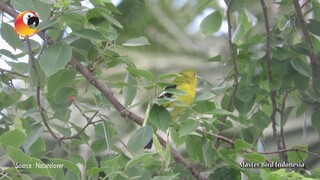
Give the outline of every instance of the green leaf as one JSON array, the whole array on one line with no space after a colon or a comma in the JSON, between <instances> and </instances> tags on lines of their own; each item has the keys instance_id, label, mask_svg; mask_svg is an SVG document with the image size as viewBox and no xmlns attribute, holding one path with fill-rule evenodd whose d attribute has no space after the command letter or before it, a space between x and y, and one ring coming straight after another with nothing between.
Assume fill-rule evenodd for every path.
<instances>
[{"instance_id":1,"label":"green leaf","mask_svg":"<svg viewBox=\"0 0 320 180\"><path fill-rule=\"evenodd\" d=\"M43 126L39 123L37 124L33 124L35 125L30 126L30 130L27 131L27 135L26 139L23 144L23 147L27 154L29 151L29 149L35 142L43 133Z\"/></svg>"},{"instance_id":2,"label":"green leaf","mask_svg":"<svg viewBox=\"0 0 320 180\"><path fill-rule=\"evenodd\" d=\"M68 99L72 96L78 97L77 96L78 92L77 89L76 89L69 87L63 87L59 89L58 89L55 94L54 99L55 97L55 103L61 104L64 103L62 104L70 103L70 99Z\"/></svg>"},{"instance_id":3,"label":"green leaf","mask_svg":"<svg viewBox=\"0 0 320 180\"><path fill-rule=\"evenodd\" d=\"M309 19L309 23L307 25L307 29L308 27L309 31L318 36L320 36L320 31L319 26L320 28L320 22L316 19Z\"/></svg>"},{"instance_id":4,"label":"green leaf","mask_svg":"<svg viewBox=\"0 0 320 180\"><path fill-rule=\"evenodd\" d=\"M142 127L135 132L129 139L127 146L129 151L136 154L137 153L146 146L152 137L153 132L153 128L151 126L147 125L143 127Z\"/></svg>"},{"instance_id":5,"label":"green leaf","mask_svg":"<svg viewBox=\"0 0 320 180\"><path fill-rule=\"evenodd\" d=\"M123 27L116 19L111 16L109 11L105 8L99 8L99 10L101 13L103 17L116 26L121 29L123 29ZM103 5L106 6L106 4Z\"/></svg>"},{"instance_id":6,"label":"green leaf","mask_svg":"<svg viewBox=\"0 0 320 180\"><path fill-rule=\"evenodd\" d=\"M245 114L249 112L253 106L254 105L254 101L253 99L247 102L244 102L238 99L239 98L234 98L234 105L237 110L242 114Z\"/></svg>"},{"instance_id":7,"label":"green leaf","mask_svg":"<svg viewBox=\"0 0 320 180\"><path fill-rule=\"evenodd\" d=\"M151 72L144 70L130 67L126 67L127 71L131 74L137 77L143 77L151 81L153 80L153 74Z\"/></svg>"},{"instance_id":8,"label":"green leaf","mask_svg":"<svg viewBox=\"0 0 320 180\"><path fill-rule=\"evenodd\" d=\"M246 102L250 101L254 96L254 92L253 88L247 87L246 88L238 89L236 93L236 97L241 100L241 101Z\"/></svg>"},{"instance_id":9,"label":"green leaf","mask_svg":"<svg viewBox=\"0 0 320 180\"><path fill-rule=\"evenodd\" d=\"M293 59L290 61L293 68L301 74L307 77L310 77L311 71L310 67L304 60L298 59Z\"/></svg>"},{"instance_id":10,"label":"green leaf","mask_svg":"<svg viewBox=\"0 0 320 180\"><path fill-rule=\"evenodd\" d=\"M125 171L124 169L125 172L129 167L131 167L135 164L142 162L150 158L155 154L153 153L142 153L144 154L139 154L135 156L133 156L133 158L128 161L125 167Z\"/></svg>"},{"instance_id":11,"label":"green leaf","mask_svg":"<svg viewBox=\"0 0 320 180\"><path fill-rule=\"evenodd\" d=\"M214 102L208 101L196 101L195 104L194 108L196 112L201 113L205 113L212 114L214 111L216 107Z\"/></svg>"},{"instance_id":12,"label":"green leaf","mask_svg":"<svg viewBox=\"0 0 320 180\"><path fill-rule=\"evenodd\" d=\"M279 90L282 84L282 79L281 78L277 76L273 76L273 77L272 81L269 85L270 90L275 90L273 91Z\"/></svg>"},{"instance_id":13,"label":"green leaf","mask_svg":"<svg viewBox=\"0 0 320 180\"><path fill-rule=\"evenodd\" d=\"M162 159L163 159L165 163L165 167L167 170L171 162L172 157L171 152L171 147L168 141L166 144L166 145L164 153Z\"/></svg>"},{"instance_id":14,"label":"green leaf","mask_svg":"<svg viewBox=\"0 0 320 180\"><path fill-rule=\"evenodd\" d=\"M221 55L217 55L217 56L212 57L206 60L208 62L220 62L221 60Z\"/></svg>"},{"instance_id":15,"label":"green leaf","mask_svg":"<svg viewBox=\"0 0 320 180\"><path fill-rule=\"evenodd\" d=\"M185 136L181 137L179 134L174 128L170 127L169 129L171 137L173 141L177 147L182 144L185 143L186 139L187 136Z\"/></svg>"},{"instance_id":16,"label":"green leaf","mask_svg":"<svg viewBox=\"0 0 320 180\"><path fill-rule=\"evenodd\" d=\"M308 151L307 146L294 146L289 149L301 149L302 151L288 151L287 154L288 158L288 162L294 163L298 163L303 162L307 159L308 155ZM303 150L305 152L302 152Z\"/></svg>"},{"instance_id":17,"label":"green leaf","mask_svg":"<svg viewBox=\"0 0 320 180\"><path fill-rule=\"evenodd\" d=\"M49 170L48 172L48 167L43 167L47 164L45 164L40 160L36 158L31 157L27 155L21 150L11 146L8 146L7 149L7 154L12 160L14 164L18 163L20 164L24 164L29 166L29 168L26 168L26 170L35 175L40 176L45 176L50 177ZM44 168L39 168L42 167Z\"/></svg>"},{"instance_id":18,"label":"green leaf","mask_svg":"<svg viewBox=\"0 0 320 180\"><path fill-rule=\"evenodd\" d=\"M162 74L158 76L158 79L159 81L170 78L175 78L181 76L180 74L176 73L173 73L169 74Z\"/></svg>"},{"instance_id":19,"label":"green leaf","mask_svg":"<svg viewBox=\"0 0 320 180\"><path fill-rule=\"evenodd\" d=\"M11 51L9 51L6 49L0 49L0 54L8 57L12 60L17 60L16 54L15 56ZM17 64L19 63L15 63L13 64ZM7 64L10 65L12 67L9 63Z\"/></svg>"},{"instance_id":20,"label":"green leaf","mask_svg":"<svg viewBox=\"0 0 320 180\"><path fill-rule=\"evenodd\" d=\"M260 178L264 180L278 180L277 176L276 176L265 170L261 168L260 171Z\"/></svg>"},{"instance_id":21,"label":"green leaf","mask_svg":"<svg viewBox=\"0 0 320 180\"><path fill-rule=\"evenodd\" d=\"M0 144L5 147L11 146L16 148L21 146L25 140L26 136L24 133L19 130L15 129L14 130L8 131L1 135L0 138Z\"/></svg>"},{"instance_id":22,"label":"green leaf","mask_svg":"<svg viewBox=\"0 0 320 180\"><path fill-rule=\"evenodd\" d=\"M18 103L17 102L17 106L16 106L18 109L25 110L25 111L33 108L37 106L37 103L34 97L35 96L31 96L25 100Z\"/></svg>"},{"instance_id":23,"label":"green leaf","mask_svg":"<svg viewBox=\"0 0 320 180\"><path fill-rule=\"evenodd\" d=\"M314 111L311 117L311 120L313 128L315 128L315 129L320 135L320 111Z\"/></svg>"},{"instance_id":24,"label":"green leaf","mask_svg":"<svg viewBox=\"0 0 320 180\"><path fill-rule=\"evenodd\" d=\"M68 137L71 135L71 131L69 127L60 127L62 126L55 124L50 125L56 130L63 135L63 136Z\"/></svg>"},{"instance_id":25,"label":"green leaf","mask_svg":"<svg viewBox=\"0 0 320 180\"><path fill-rule=\"evenodd\" d=\"M248 154L244 154L243 156L247 161L255 163L261 163L266 161L265 157L262 155L258 153L246 153Z\"/></svg>"},{"instance_id":26,"label":"green leaf","mask_svg":"<svg viewBox=\"0 0 320 180\"><path fill-rule=\"evenodd\" d=\"M207 141L207 142L204 143L202 147L202 152L205 166L210 168L211 167L214 160L214 152L213 147L209 144L211 143Z\"/></svg>"},{"instance_id":27,"label":"green leaf","mask_svg":"<svg viewBox=\"0 0 320 180\"><path fill-rule=\"evenodd\" d=\"M150 45L150 43L149 43L147 38L143 36L141 36L139 37L130 39L123 44L123 46L139 46Z\"/></svg>"},{"instance_id":28,"label":"green leaf","mask_svg":"<svg viewBox=\"0 0 320 180\"><path fill-rule=\"evenodd\" d=\"M93 143L92 141L91 147L92 151L97 155L101 152L107 149L108 148L107 145L106 139L102 138L104 139L99 139L94 141Z\"/></svg>"},{"instance_id":29,"label":"green leaf","mask_svg":"<svg viewBox=\"0 0 320 180\"><path fill-rule=\"evenodd\" d=\"M156 105L158 104L153 104L151 108L149 114L149 118L150 122L158 128L159 128L165 132L170 126L172 122L172 118L170 114L167 110L167 109L162 106Z\"/></svg>"},{"instance_id":30,"label":"green leaf","mask_svg":"<svg viewBox=\"0 0 320 180\"><path fill-rule=\"evenodd\" d=\"M242 150L251 149L252 147L252 145L248 143L243 140L239 139L236 140L234 145L236 150Z\"/></svg>"},{"instance_id":31,"label":"green leaf","mask_svg":"<svg viewBox=\"0 0 320 180\"><path fill-rule=\"evenodd\" d=\"M298 75L294 76L294 83L297 89L304 90L306 90L308 87L310 81L309 77L307 77L301 74L296 74Z\"/></svg>"},{"instance_id":32,"label":"green leaf","mask_svg":"<svg viewBox=\"0 0 320 180\"><path fill-rule=\"evenodd\" d=\"M177 179L178 174L174 174L176 175L168 176L155 176L151 179L154 180L173 180Z\"/></svg>"},{"instance_id":33,"label":"green leaf","mask_svg":"<svg viewBox=\"0 0 320 180\"><path fill-rule=\"evenodd\" d=\"M246 0L235 0L237 1L233 1L230 8L230 13L232 13L242 8L243 8L245 1ZM228 6L230 2L230 0L225 0L226 5Z\"/></svg>"},{"instance_id":34,"label":"green leaf","mask_svg":"<svg viewBox=\"0 0 320 180\"><path fill-rule=\"evenodd\" d=\"M309 107L306 103L302 102L298 105L296 112L296 117L298 117L302 115L306 112Z\"/></svg>"},{"instance_id":35,"label":"green leaf","mask_svg":"<svg viewBox=\"0 0 320 180\"><path fill-rule=\"evenodd\" d=\"M182 126L179 131L179 135L182 136L184 136L192 133L199 127L200 123L200 122L195 120L189 119L181 123L181 127Z\"/></svg>"},{"instance_id":36,"label":"green leaf","mask_svg":"<svg viewBox=\"0 0 320 180\"><path fill-rule=\"evenodd\" d=\"M241 178L241 174L239 170L233 168L227 167L221 167L217 168L214 172L209 175L209 179L212 180L216 179L223 180L240 180Z\"/></svg>"},{"instance_id":37,"label":"green leaf","mask_svg":"<svg viewBox=\"0 0 320 180\"><path fill-rule=\"evenodd\" d=\"M209 100L215 97L215 94L211 93L204 93L200 94L200 95L196 97L196 101L202 101Z\"/></svg>"},{"instance_id":38,"label":"green leaf","mask_svg":"<svg viewBox=\"0 0 320 180\"><path fill-rule=\"evenodd\" d=\"M54 74L65 67L66 64L70 61L72 54L72 48L67 44L63 42L58 42L60 43L57 43L48 47L44 50L40 60L40 64L42 68L45 72L47 76L50 76Z\"/></svg>"},{"instance_id":39,"label":"green leaf","mask_svg":"<svg viewBox=\"0 0 320 180\"><path fill-rule=\"evenodd\" d=\"M100 41L102 41L106 39L100 32L92 29L79 29L74 32L73 33L79 37L86 39Z\"/></svg>"},{"instance_id":40,"label":"green leaf","mask_svg":"<svg viewBox=\"0 0 320 180\"><path fill-rule=\"evenodd\" d=\"M204 160L202 159L203 157L202 150L203 142L201 137L194 135L188 135L186 141L186 149L191 158L195 160Z\"/></svg>"},{"instance_id":41,"label":"green leaf","mask_svg":"<svg viewBox=\"0 0 320 180\"><path fill-rule=\"evenodd\" d=\"M42 47L40 43L32 39L29 39L31 47L33 53L36 54L40 51L41 47ZM27 54L29 52L29 48L27 42L28 41L23 41L22 44L21 42L17 48L18 49ZM16 55L17 57L20 55Z\"/></svg>"},{"instance_id":42,"label":"green leaf","mask_svg":"<svg viewBox=\"0 0 320 180\"><path fill-rule=\"evenodd\" d=\"M204 18L200 24L200 29L203 34L208 35L216 32L220 29L222 22L222 17L220 12L219 11L215 11Z\"/></svg>"},{"instance_id":43,"label":"green leaf","mask_svg":"<svg viewBox=\"0 0 320 180\"><path fill-rule=\"evenodd\" d=\"M63 165L63 168L65 168L72 172L74 174L75 174L78 179L80 179L81 175L81 171L80 170L76 164L70 161L62 159L54 158L47 158L48 160L57 165Z\"/></svg>"},{"instance_id":44,"label":"green leaf","mask_svg":"<svg viewBox=\"0 0 320 180\"><path fill-rule=\"evenodd\" d=\"M39 63L39 61L35 61L35 67L32 62L33 61L28 61L28 65L29 77L32 85L36 86L38 85L38 81L40 77L40 87L44 87L44 85L46 78L45 74Z\"/></svg>"},{"instance_id":45,"label":"green leaf","mask_svg":"<svg viewBox=\"0 0 320 180\"><path fill-rule=\"evenodd\" d=\"M15 31L15 29L11 26L9 24L5 23L2 22L1 25L1 37L14 49L15 49L19 46L21 42L20 43L20 39L18 35Z\"/></svg>"},{"instance_id":46,"label":"green leaf","mask_svg":"<svg viewBox=\"0 0 320 180\"><path fill-rule=\"evenodd\" d=\"M33 156L35 156L40 157L38 156L37 155L39 154L48 152L46 150L46 145L44 140L41 137L39 138L31 145L29 149L30 153Z\"/></svg>"},{"instance_id":47,"label":"green leaf","mask_svg":"<svg viewBox=\"0 0 320 180\"><path fill-rule=\"evenodd\" d=\"M185 96L186 94L187 93L183 90L177 89L171 88L173 89L169 88L167 89L166 89L162 92L164 93L168 93L180 96Z\"/></svg>"},{"instance_id":48,"label":"green leaf","mask_svg":"<svg viewBox=\"0 0 320 180\"><path fill-rule=\"evenodd\" d=\"M22 121L23 123L23 119L22 119L18 116L16 116L14 120L14 124L13 125L14 129L20 130L21 132L25 133L26 131L23 126Z\"/></svg>"},{"instance_id":49,"label":"green leaf","mask_svg":"<svg viewBox=\"0 0 320 180\"><path fill-rule=\"evenodd\" d=\"M73 87L74 85L75 78L76 76L76 72L73 70L65 69L61 69L63 70L60 70L56 73L49 77L48 82L47 90L49 95L54 95L58 89L62 88L63 87Z\"/></svg>"},{"instance_id":50,"label":"green leaf","mask_svg":"<svg viewBox=\"0 0 320 180\"><path fill-rule=\"evenodd\" d=\"M271 121L270 118L262 111L260 110L258 111L252 115L251 120L252 118L252 123L254 126L255 127L261 129L259 130L264 130L269 125Z\"/></svg>"},{"instance_id":51,"label":"green leaf","mask_svg":"<svg viewBox=\"0 0 320 180\"><path fill-rule=\"evenodd\" d=\"M124 81L126 84L123 89L123 91L125 103L124 102L125 107L127 107L131 105L136 95L137 91L137 81L129 74L131 73L127 73L125 79L125 81Z\"/></svg>"},{"instance_id":52,"label":"green leaf","mask_svg":"<svg viewBox=\"0 0 320 180\"><path fill-rule=\"evenodd\" d=\"M312 2L312 7L315 9L313 11L315 19L318 19L316 20L320 21L320 3L316 1L312 1L311 4Z\"/></svg>"}]
</instances>

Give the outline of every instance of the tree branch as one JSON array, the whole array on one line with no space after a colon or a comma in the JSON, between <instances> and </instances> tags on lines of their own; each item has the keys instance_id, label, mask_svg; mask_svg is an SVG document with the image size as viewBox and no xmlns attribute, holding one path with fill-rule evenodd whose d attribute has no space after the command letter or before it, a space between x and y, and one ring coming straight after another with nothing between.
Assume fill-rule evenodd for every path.
<instances>
[{"instance_id":1,"label":"tree branch","mask_svg":"<svg viewBox=\"0 0 320 180\"><path fill-rule=\"evenodd\" d=\"M132 112L128 110L120 103L118 99L116 99L111 90L101 82L97 80L91 72L74 58L72 58L70 62L70 64L88 80L88 82L98 89L109 101L115 108L120 114L123 118L128 119L133 121L137 124L141 126L142 126L143 122L143 118ZM182 157L180 153L173 148L171 146L171 153L175 160L183 165L188 169L189 169L192 174L195 178L200 180L203 179L207 179L202 176L201 175L199 171L194 168L191 164ZM161 145L165 148L166 146L166 142L160 135L156 134L157 137Z\"/></svg>"},{"instance_id":2,"label":"tree branch","mask_svg":"<svg viewBox=\"0 0 320 180\"><path fill-rule=\"evenodd\" d=\"M0 68L0 72L2 73L6 72L4 73L9 73L14 75L19 76L26 78L29 77L23 74L18 73L14 71L7 70L2 68Z\"/></svg>"},{"instance_id":3,"label":"tree branch","mask_svg":"<svg viewBox=\"0 0 320 180\"><path fill-rule=\"evenodd\" d=\"M304 20L303 17L302 11L298 0L293 0L293 3L296 11L296 15L298 20L301 27L302 35L303 33L304 38L311 49L311 51L309 55L310 60L310 64L312 72L313 86L314 90L316 88L315 85L315 80L317 77L318 62L317 57L314 51L313 45L310 38L309 31L308 31Z\"/></svg>"},{"instance_id":4,"label":"tree branch","mask_svg":"<svg viewBox=\"0 0 320 180\"><path fill-rule=\"evenodd\" d=\"M265 152L257 152L260 154L274 154L287 152L294 151L299 152L303 152L314 156L320 158L320 155L318 154L303 150L304 149L297 148L294 148L290 149L282 149L277 151Z\"/></svg>"},{"instance_id":5,"label":"tree branch","mask_svg":"<svg viewBox=\"0 0 320 180\"><path fill-rule=\"evenodd\" d=\"M73 57L72 57L69 63L80 73L95 87L103 94L120 114L121 116L125 118L133 121L137 124L141 126L143 123L143 118L128 110L118 101L111 90L101 82L96 79L86 67L81 64L78 60ZM171 147L171 151L172 155L175 160L175 161L180 163L189 170L194 177L195 178L199 180L205 180L208 178L203 177L197 169L183 157L182 156L178 151ZM0 9L7 13L13 17L14 17L15 19L18 14L13 8L5 3L1 0L0 1ZM47 42L47 44L52 44L53 42L52 38L47 37L44 31L41 31L37 33L41 38ZM156 134L161 145L165 148L166 146L166 142L162 137L157 134ZM54 133L52 133L52 136L57 140L58 138L56 137ZM49 126L47 127L47 123L44 125L48 128Z\"/></svg>"},{"instance_id":6,"label":"tree branch","mask_svg":"<svg viewBox=\"0 0 320 180\"><path fill-rule=\"evenodd\" d=\"M228 111L230 111L233 103L233 100L235 97L238 86L238 79L239 75L237 61L237 54L235 50L235 48L232 42L232 31L231 18L230 9L233 3L233 0L230 0L228 4L228 8L226 12L227 16L228 30L228 36L229 52L230 56L231 54L231 59L233 66L234 73L233 75L234 79L232 87L233 87L230 98L227 108ZM220 120L221 122L225 122L227 118L227 117L225 114ZM219 126L218 129L220 133L223 128L223 126Z\"/></svg>"},{"instance_id":7,"label":"tree branch","mask_svg":"<svg viewBox=\"0 0 320 180\"><path fill-rule=\"evenodd\" d=\"M227 110L230 111L232 107L233 103L238 87L238 79L239 75L237 61L237 53L235 50L234 43L233 45L232 38L232 33L231 14L230 10L232 5L234 1L232 0L230 0L226 7L228 7L226 12L228 28L228 36L229 54L231 55L231 59L233 66L234 73L233 75L234 79L232 87L232 91L230 97L230 99L227 106ZM220 118L220 120L223 124L226 121L227 117L227 115L225 115ZM215 147L218 147L220 142L220 140L224 140L225 139L217 138L217 140L215 143ZM221 133L223 126L221 125L220 124L217 128L219 133Z\"/></svg>"},{"instance_id":8,"label":"tree branch","mask_svg":"<svg viewBox=\"0 0 320 180\"><path fill-rule=\"evenodd\" d=\"M268 77L269 84L272 84L273 82L272 69L271 58L270 39L269 22L268 17L266 4L265 4L264 0L260 0L261 5L262 7L264 20L266 35L266 40L265 44L266 48L266 61L267 65ZM270 92L270 97L272 104L272 110L271 119L273 132L273 136L276 142L278 149L279 150L283 149L280 142L277 134L276 121L277 106L276 101L276 91L272 90ZM284 156L283 152L279 152L280 159L283 160L284 160Z\"/></svg>"}]
</instances>

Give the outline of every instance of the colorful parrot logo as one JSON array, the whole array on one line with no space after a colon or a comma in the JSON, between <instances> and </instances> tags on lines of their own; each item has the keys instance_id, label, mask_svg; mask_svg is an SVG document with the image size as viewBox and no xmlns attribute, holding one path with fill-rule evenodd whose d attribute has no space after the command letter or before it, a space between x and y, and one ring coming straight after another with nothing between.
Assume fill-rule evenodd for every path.
<instances>
[{"instance_id":1,"label":"colorful parrot logo","mask_svg":"<svg viewBox=\"0 0 320 180\"><path fill-rule=\"evenodd\" d=\"M14 23L14 27L17 33L23 37L29 37L37 33L38 29L35 27L37 27L39 23L39 19L37 14L35 12L31 11L24 11L18 15Z\"/></svg>"}]
</instances>

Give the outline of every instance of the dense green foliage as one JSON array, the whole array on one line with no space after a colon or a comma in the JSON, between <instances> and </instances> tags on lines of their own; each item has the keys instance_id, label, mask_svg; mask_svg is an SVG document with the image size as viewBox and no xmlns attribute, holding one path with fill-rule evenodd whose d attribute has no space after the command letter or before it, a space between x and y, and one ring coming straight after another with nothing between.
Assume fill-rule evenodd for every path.
<instances>
[{"instance_id":1,"label":"dense green foliage","mask_svg":"<svg viewBox=\"0 0 320 180\"><path fill-rule=\"evenodd\" d=\"M260 1L231 0L221 1L188 1L176 6L172 1L124 0L116 7L107 0L73 1L16 0L6 2L0 0L0 7L2 11L1 36L13 50L1 46L0 57L11 69L0 69L0 155L1 179L30 179L47 177L54 179L144 179L238 179L245 176L249 179L287 179L320 178L319 163L319 149L311 150L313 142L286 141L287 136L302 137L302 133L290 135L290 124L306 124L298 130L309 133L317 132L316 141L319 142L320 124L320 4L317 0L301 1L296 0ZM174 62L168 62L166 74L146 68L125 53L156 53L159 48L162 53L183 55L207 60L190 64L200 75L211 74L198 79L198 89L195 101L179 119L174 121L166 109L161 106L166 100L156 99L156 95L175 78L181 69L173 67ZM11 25L17 13L26 10L36 11L41 19L38 36L44 41L19 38ZM186 33L187 26L207 9L213 10L199 24L199 33ZM223 69L224 79L219 85L213 83L212 70L207 68L214 64ZM306 168L278 168L283 161L292 166L305 164ZM153 136L155 149L149 150L142 149ZM265 133L268 129L274 146L267 147ZM309 159L316 159L316 165L307 163ZM227 24L227 33L222 32L223 24ZM185 92L168 90L175 95ZM217 53L209 53L215 45Z\"/></svg>"}]
</instances>

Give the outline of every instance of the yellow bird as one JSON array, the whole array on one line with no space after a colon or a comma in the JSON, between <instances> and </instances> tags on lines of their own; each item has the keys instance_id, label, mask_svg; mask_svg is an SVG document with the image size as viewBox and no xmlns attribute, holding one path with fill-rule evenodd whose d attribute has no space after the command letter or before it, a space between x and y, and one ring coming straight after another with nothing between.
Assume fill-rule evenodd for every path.
<instances>
[{"instance_id":1,"label":"yellow bird","mask_svg":"<svg viewBox=\"0 0 320 180\"><path fill-rule=\"evenodd\" d=\"M196 92L197 79L196 76L197 76L195 71L191 69L187 69L180 72L180 76L176 77L174 81L173 80L173 85L167 86L164 90L164 92L159 95L158 98L167 98L174 99L174 101L170 102L163 103L162 106L168 109L173 119L175 119L182 113L186 110L186 106L191 105L194 99ZM183 91L184 93L180 95L174 94L165 91L172 89L177 89ZM145 146L145 148L150 149L152 146L153 140L151 139L149 143Z\"/></svg>"}]
</instances>

